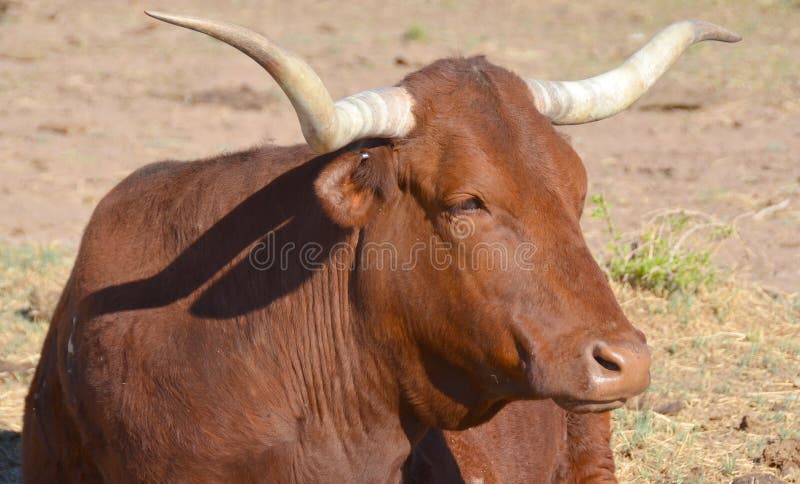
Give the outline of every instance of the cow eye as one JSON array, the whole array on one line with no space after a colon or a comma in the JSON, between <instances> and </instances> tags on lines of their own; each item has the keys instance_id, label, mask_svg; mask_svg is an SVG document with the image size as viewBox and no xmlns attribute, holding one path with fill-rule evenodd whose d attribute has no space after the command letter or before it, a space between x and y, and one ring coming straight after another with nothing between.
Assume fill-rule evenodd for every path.
<instances>
[{"instance_id":1,"label":"cow eye","mask_svg":"<svg viewBox=\"0 0 800 484\"><path fill-rule=\"evenodd\" d=\"M472 212L485 209L485 205L481 199L477 197L470 197L459 201L451 207L451 211L456 212Z\"/></svg>"}]
</instances>

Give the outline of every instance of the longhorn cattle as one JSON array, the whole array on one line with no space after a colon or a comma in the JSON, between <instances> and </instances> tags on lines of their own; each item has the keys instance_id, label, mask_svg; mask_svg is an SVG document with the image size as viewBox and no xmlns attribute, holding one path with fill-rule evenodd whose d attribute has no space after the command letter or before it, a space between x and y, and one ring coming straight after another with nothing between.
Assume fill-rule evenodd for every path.
<instances>
[{"instance_id":1,"label":"longhorn cattle","mask_svg":"<svg viewBox=\"0 0 800 484\"><path fill-rule=\"evenodd\" d=\"M302 60L242 26L151 12L151 17L208 34L241 50L271 73L293 104L308 145L260 148L191 162L167 161L146 166L126 178L99 203L85 231L75 265L54 314L27 400L23 436L23 475L27 482L300 482L363 482L452 479L454 475L506 479L515 471L537 480L582 478L598 472L613 480L613 463L608 446L608 412L648 387L650 358L644 335L626 320L578 227L588 183L581 160L552 124L582 123L614 115L642 95L691 43L709 39L735 41L736 35L704 21L686 21L669 26L618 69L580 82L526 80L479 57L440 60L408 76L396 87L363 92L334 103L319 78ZM490 454L514 447L515 438L528 442L522 452L498 457ZM485 423L509 403L498 419L469 433L442 435Z\"/></svg>"}]
</instances>

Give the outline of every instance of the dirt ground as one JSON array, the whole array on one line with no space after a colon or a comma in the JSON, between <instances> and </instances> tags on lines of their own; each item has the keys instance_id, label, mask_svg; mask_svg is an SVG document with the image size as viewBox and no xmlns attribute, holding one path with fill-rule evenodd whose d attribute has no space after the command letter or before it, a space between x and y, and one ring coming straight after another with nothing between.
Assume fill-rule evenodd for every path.
<instances>
[{"instance_id":1,"label":"dirt ground","mask_svg":"<svg viewBox=\"0 0 800 484\"><path fill-rule=\"evenodd\" d=\"M6 7L0 25L0 237L12 241L62 241L75 246L95 203L124 176L146 163L167 158L190 159L249 147L262 142L293 143L302 139L290 105L274 83L256 64L231 48L199 34L159 23L141 14L147 8L224 19L250 26L305 57L328 85L334 97L398 82L405 74L443 56L485 54L494 62L527 76L545 78L583 78L618 64L658 29L679 18L701 18L727 26L745 37L740 44L708 43L693 47L633 109L609 120L565 129L589 168L592 193L605 193L624 229L633 229L652 210L674 207L703 211L727 221L737 218L738 237L723 246L721 257L730 265L746 271L760 284L792 292L800 290L800 59L800 2L794 1L750 1L570 2L553 0L529 2L421 1L399 3L319 1L235 1L224 7L210 1L137 2L1 0ZM597 239L597 228L586 223L589 240ZM776 209L753 216L771 205Z\"/></svg>"},{"instance_id":2,"label":"dirt ground","mask_svg":"<svg viewBox=\"0 0 800 484\"><path fill-rule=\"evenodd\" d=\"M241 0L226 2L176 0L124 1L0 0L0 243L15 246L58 243L74 249L95 204L114 185L136 168L161 159L194 159L268 142L284 144L303 141L294 113L276 84L253 62L231 48L201 35L154 21L142 13L145 8L232 21L255 29L304 57L317 70L335 98L369 88L393 84L412 71L444 56L486 54L491 61L529 77L564 79L589 77L617 65L662 27L677 19L696 18L716 22L740 33L745 39L736 45L709 42L691 48L659 83L627 112L602 122L563 128L586 163L590 178L590 193L603 194L612 205L615 222L624 230L635 230L656 211L672 208L700 211L735 225L736 235L722 244L716 258L744 281L781 293L800 292L800 8L799 0L672 0L635 2L546 0L518 2L439 1L267 1ZM600 252L604 243L602 224L587 217L583 225L591 245Z\"/></svg>"}]
</instances>

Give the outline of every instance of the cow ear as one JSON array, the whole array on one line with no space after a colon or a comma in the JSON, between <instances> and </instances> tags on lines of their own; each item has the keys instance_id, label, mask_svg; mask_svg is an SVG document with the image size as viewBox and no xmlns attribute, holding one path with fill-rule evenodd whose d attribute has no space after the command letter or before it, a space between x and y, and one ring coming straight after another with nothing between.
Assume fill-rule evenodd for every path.
<instances>
[{"instance_id":1,"label":"cow ear","mask_svg":"<svg viewBox=\"0 0 800 484\"><path fill-rule=\"evenodd\" d=\"M366 150L346 152L335 159L323 169L314 184L316 193L326 214L337 224L344 227L362 227L367 224L379 205L383 203L391 183L390 160L394 151L388 146Z\"/></svg>"}]
</instances>

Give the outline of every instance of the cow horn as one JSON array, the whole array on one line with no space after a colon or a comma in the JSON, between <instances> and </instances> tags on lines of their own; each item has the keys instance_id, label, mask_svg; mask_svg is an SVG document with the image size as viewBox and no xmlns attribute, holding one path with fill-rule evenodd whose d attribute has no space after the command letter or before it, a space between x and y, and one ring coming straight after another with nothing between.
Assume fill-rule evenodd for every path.
<instances>
[{"instance_id":1,"label":"cow horn","mask_svg":"<svg viewBox=\"0 0 800 484\"><path fill-rule=\"evenodd\" d=\"M370 137L402 137L409 133L415 124L412 109L412 98L404 88L396 87L365 91L348 97L334 103L327 89L312 68L300 58L278 46L264 37L240 26L228 23L147 11L147 15L159 20L207 34L236 48L257 62L275 79L291 102L298 116L304 136L309 145L318 153L332 152L358 139Z\"/></svg>"},{"instance_id":2,"label":"cow horn","mask_svg":"<svg viewBox=\"0 0 800 484\"><path fill-rule=\"evenodd\" d=\"M553 81L526 79L537 109L555 124L581 124L610 117L627 108L647 91L690 45L705 40L714 40L726 42L736 42L742 39L737 34L714 24L698 20L687 20L671 24L653 37L649 42L618 67L600 75L580 81Z\"/></svg>"}]
</instances>

